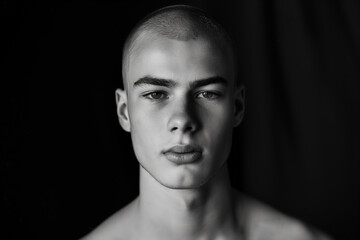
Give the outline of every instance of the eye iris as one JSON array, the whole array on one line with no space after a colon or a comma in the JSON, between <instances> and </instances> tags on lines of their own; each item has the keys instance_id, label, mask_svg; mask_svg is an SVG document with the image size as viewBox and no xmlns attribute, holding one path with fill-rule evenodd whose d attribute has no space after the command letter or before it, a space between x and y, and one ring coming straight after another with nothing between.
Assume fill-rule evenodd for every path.
<instances>
[{"instance_id":1,"label":"eye iris","mask_svg":"<svg viewBox=\"0 0 360 240\"><path fill-rule=\"evenodd\" d=\"M203 92L202 94L204 98L212 98L213 97L213 93L207 92Z\"/></svg>"},{"instance_id":2,"label":"eye iris","mask_svg":"<svg viewBox=\"0 0 360 240\"><path fill-rule=\"evenodd\" d=\"M151 92L151 97L154 99L160 99L162 97L162 93L156 92L152 93Z\"/></svg>"}]
</instances>

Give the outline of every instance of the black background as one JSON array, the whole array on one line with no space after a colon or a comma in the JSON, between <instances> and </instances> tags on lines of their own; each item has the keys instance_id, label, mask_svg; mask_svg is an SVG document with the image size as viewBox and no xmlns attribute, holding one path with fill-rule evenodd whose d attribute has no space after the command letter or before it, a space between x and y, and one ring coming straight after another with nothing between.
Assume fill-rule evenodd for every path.
<instances>
[{"instance_id":1,"label":"black background","mask_svg":"<svg viewBox=\"0 0 360 240\"><path fill-rule=\"evenodd\" d=\"M360 1L268 1L264 0L242 1L100 1L47 1L41 2L1 1L1 137L2 219L0 239L75 239L81 237L107 217L138 195L138 165L133 153L129 134L121 130L116 118L114 90L121 85L121 50L124 39L134 24L147 13L165 5L180 3L189 3L205 9L228 28L235 36L240 56L240 75L246 85L246 116L242 125L236 129L232 155L229 163L233 186L270 204L281 211L296 217L328 233L338 239L358 239L359 210L360 110Z\"/></svg>"}]
</instances>

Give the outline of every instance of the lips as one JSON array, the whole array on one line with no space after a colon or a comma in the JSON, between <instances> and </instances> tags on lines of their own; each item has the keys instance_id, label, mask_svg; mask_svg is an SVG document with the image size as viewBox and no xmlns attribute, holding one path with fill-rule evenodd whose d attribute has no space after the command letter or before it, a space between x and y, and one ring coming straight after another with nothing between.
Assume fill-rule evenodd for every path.
<instances>
[{"instance_id":1,"label":"lips","mask_svg":"<svg viewBox=\"0 0 360 240\"><path fill-rule=\"evenodd\" d=\"M170 161L177 164L181 164L192 163L200 159L202 155L202 152L200 148L196 146L192 145L176 145L167 150L163 152L166 158Z\"/></svg>"}]
</instances>

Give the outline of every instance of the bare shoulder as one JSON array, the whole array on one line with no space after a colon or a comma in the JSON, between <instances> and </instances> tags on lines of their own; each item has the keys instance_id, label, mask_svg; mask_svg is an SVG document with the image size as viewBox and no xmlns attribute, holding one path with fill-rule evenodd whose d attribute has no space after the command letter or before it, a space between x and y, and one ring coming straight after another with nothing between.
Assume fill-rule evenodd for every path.
<instances>
[{"instance_id":1,"label":"bare shoulder","mask_svg":"<svg viewBox=\"0 0 360 240\"><path fill-rule=\"evenodd\" d=\"M265 204L246 195L238 193L237 203L238 219L241 219L244 230L244 232L248 239L253 240L261 240L265 239L270 240L329 240L332 239L321 232L292 217L288 216Z\"/></svg>"},{"instance_id":2,"label":"bare shoulder","mask_svg":"<svg viewBox=\"0 0 360 240\"><path fill-rule=\"evenodd\" d=\"M133 239L133 234L135 218L135 212L136 208L135 207L137 203L137 199L136 199L130 203L111 216L103 222L97 227L87 235L79 240L129 240Z\"/></svg>"}]
</instances>

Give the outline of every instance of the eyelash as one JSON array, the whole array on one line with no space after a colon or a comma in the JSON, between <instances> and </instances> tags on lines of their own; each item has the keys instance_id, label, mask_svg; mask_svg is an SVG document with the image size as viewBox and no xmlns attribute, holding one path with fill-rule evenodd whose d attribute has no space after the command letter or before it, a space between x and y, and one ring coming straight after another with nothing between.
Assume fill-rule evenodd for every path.
<instances>
[{"instance_id":1,"label":"eyelash","mask_svg":"<svg viewBox=\"0 0 360 240\"><path fill-rule=\"evenodd\" d=\"M153 91L142 95L143 97L152 101L157 101L167 99L169 99L169 97L166 92L160 91ZM213 91L199 91L201 92L197 92L195 95L196 98L201 98L209 100L213 100L217 99L222 96L221 95L219 92ZM212 96L213 97L205 97L204 94L208 94ZM158 98L154 98L155 93L156 95L160 95L160 97ZM201 95L203 97L198 97Z\"/></svg>"},{"instance_id":2,"label":"eyelash","mask_svg":"<svg viewBox=\"0 0 360 240\"><path fill-rule=\"evenodd\" d=\"M167 92L159 91L153 91L148 93L147 93L143 95L142 96L147 99L149 99L153 101L165 99L167 99L170 97L165 93ZM161 94L161 95L166 97L164 98L165 97L159 98L153 98L155 97L151 96L155 94Z\"/></svg>"},{"instance_id":3,"label":"eyelash","mask_svg":"<svg viewBox=\"0 0 360 240\"><path fill-rule=\"evenodd\" d=\"M221 94L219 92L213 91L200 91L202 92L198 92L196 95L197 99L198 98L200 97L197 96L202 95L202 97L199 98L202 98L209 100L214 100L219 98L220 96L221 98ZM205 97L204 94L208 94L212 96L213 97Z\"/></svg>"}]
</instances>

